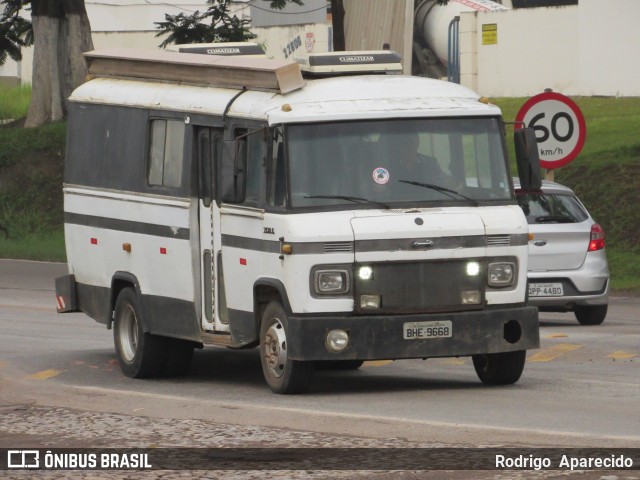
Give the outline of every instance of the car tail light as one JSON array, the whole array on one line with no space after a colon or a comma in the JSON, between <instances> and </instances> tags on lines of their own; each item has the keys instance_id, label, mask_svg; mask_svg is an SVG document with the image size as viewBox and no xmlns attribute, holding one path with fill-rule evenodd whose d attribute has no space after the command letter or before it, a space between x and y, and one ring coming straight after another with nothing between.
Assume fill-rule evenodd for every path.
<instances>
[{"instance_id":1,"label":"car tail light","mask_svg":"<svg viewBox=\"0 0 640 480\"><path fill-rule=\"evenodd\" d=\"M603 228L597 223L591 226L591 232L590 241L588 251L595 251L599 250L604 249L605 245L605 234Z\"/></svg>"}]
</instances>

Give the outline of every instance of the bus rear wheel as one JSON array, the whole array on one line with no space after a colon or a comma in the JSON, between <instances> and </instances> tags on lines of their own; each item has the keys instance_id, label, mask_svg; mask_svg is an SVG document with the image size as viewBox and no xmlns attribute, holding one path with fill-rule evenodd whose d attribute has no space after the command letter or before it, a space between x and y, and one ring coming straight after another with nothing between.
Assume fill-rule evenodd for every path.
<instances>
[{"instance_id":1,"label":"bus rear wheel","mask_svg":"<svg viewBox=\"0 0 640 480\"><path fill-rule=\"evenodd\" d=\"M119 293L116 303L114 315L114 344L119 364L124 374L129 377L134 378L156 377L162 375L166 362L166 350L167 346L165 338L149 334L143 331L141 320L141 311L138 297L132 288L125 288Z\"/></svg>"},{"instance_id":2,"label":"bus rear wheel","mask_svg":"<svg viewBox=\"0 0 640 480\"><path fill-rule=\"evenodd\" d=\"M293 394L305 392L308 388L312 378L314 370L314 362L291 360L288 355L287 317L283 307L279 302L270 302L265 309L262 318L260 332L260 357L264 378L273 392L280 394Z\"/></svg>"}]
</instances>

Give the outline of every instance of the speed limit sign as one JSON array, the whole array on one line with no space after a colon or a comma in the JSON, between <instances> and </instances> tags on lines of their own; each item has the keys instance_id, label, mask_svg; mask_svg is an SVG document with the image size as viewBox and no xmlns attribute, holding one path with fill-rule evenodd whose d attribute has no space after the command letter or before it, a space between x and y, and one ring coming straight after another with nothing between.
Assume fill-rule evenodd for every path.
<instances>
[{"instance_id":1,"label":"speed limit sign","mask_svg":"<svg viewBox=\"0 0 640 480\"><path fill-rule=\"evenodd\" d=\"M521 108L516 117L516 128L529 127L535 129L540 155L540 165L547 169L554 169L565 165L575 159L583 147L586 137L586 125L584 117L578 106L569 97L553 92L545 92L529 99Z\"/></svg>"}]
</instances>

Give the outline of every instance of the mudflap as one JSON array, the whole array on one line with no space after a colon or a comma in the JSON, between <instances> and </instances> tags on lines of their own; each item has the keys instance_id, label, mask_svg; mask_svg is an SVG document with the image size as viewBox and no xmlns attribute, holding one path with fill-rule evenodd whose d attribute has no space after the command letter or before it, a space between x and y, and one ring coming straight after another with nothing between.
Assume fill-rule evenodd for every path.
<instances>
[{"instance_id":1,"label":"mudflap","mask_svg":"<svg viewBox=\"0 0 640 480\"><path fill-rule=\"evenodd\" d=\"M78 312L75 276L73 275L66 275L66 276L55 278L56 304L58 313Z\"/></svg>"}]
</instances>

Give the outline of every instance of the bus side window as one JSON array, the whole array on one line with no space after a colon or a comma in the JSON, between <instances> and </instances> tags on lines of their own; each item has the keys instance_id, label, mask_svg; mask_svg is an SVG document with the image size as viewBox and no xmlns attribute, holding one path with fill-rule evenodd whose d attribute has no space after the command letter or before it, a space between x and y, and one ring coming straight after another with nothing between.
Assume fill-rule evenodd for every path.
<instances>
[{"instance_id":1,"label":"bus side window","mask_svg":"<svg viewBox=\"0 0 640 480\"><path fill-rule=\"evenodd\" d=\"M150 138L148 154L149 155L148 166L148 181L149 185L169 187L180 187L182 179L183 154L185 127L184 122L179 120L153 119L150 124Z\"/></svg>"},{"instance_id":2,"label":"bus side window","mask_svg":"<svg viewBox=\"0 0 640 480\"><path fill-rule=\"evenodd\" d=\"M266 150L263 136L260 131L247 136L247 159L246 166L247 170L246 175L246 188L245 203L256 205L262 203L265 183Z\"/></svg>"},{"instance_id":3,"label":"bus side window","mask_svg":"<svg viewBox=\"0 0 640 480\"><path fill-rule=\"evenodd\" d=\"M227 168L224 181L225 185L223 196L223 201L251 206L257 206L265 203L266 177L266 162L265 127L250 131L245 128L234 129L233 165L232 169Z\"/></svg>"}]
</instances>

